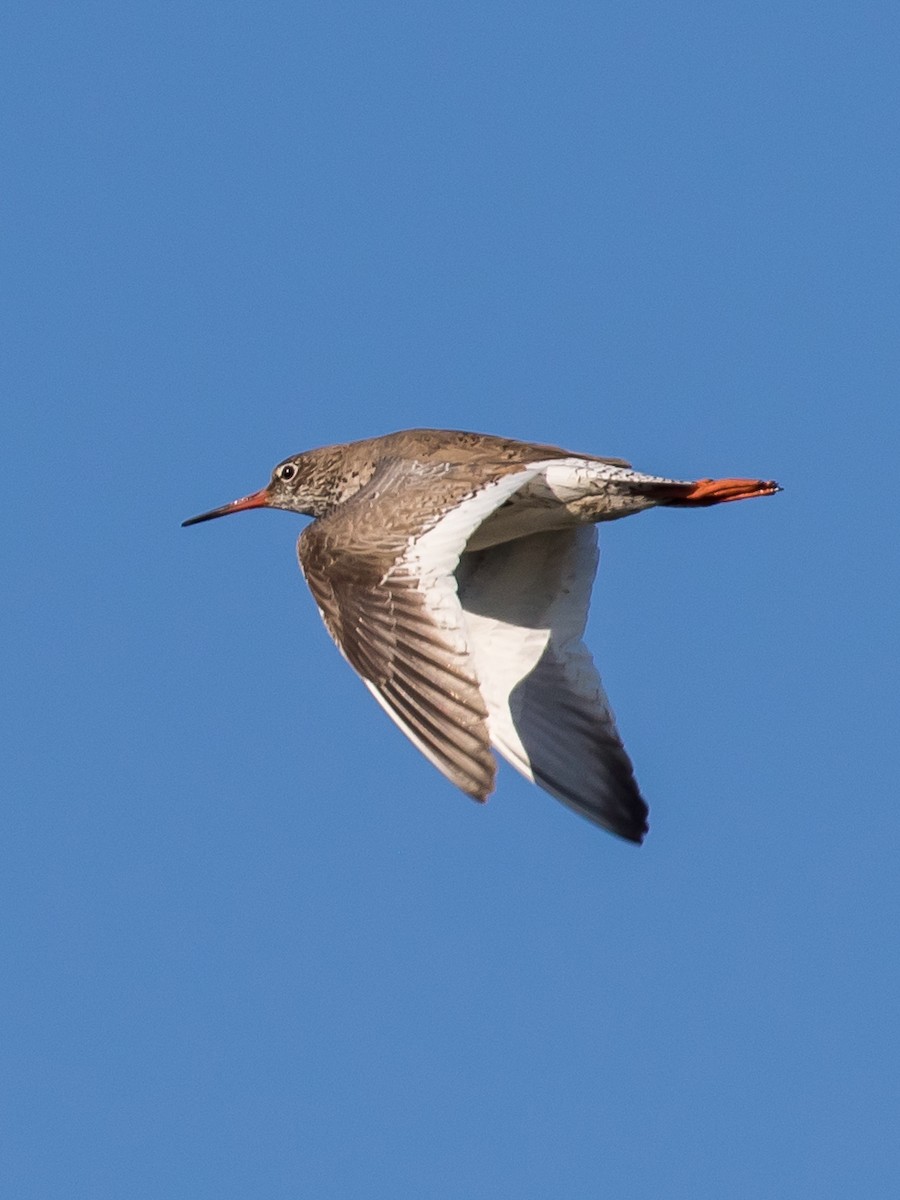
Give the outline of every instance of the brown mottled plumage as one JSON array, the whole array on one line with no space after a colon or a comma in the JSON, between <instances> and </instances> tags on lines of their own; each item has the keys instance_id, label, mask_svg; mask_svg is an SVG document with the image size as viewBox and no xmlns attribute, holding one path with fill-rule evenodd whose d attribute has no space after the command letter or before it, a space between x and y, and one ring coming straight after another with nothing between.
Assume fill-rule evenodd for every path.
<instances>
[{"instance_id":1,"label":"brown mottled plumage","mask_svg":"<svg viewBox=\"0 0 900 1200\"><path fill-rule=\"evenodd\" d=\"M627 839L642 841L648 815L597 673L582 639L597 560L595 525L658 505L697 507L778 491L773 482L739 479L680 481L637 473L624 460L571 453L560 448L459 431L420 429L305 452L281 462L264 490L185 522L191 524L252 507L279 507L315 518L298 540L299 562L327 627L342 653L387 712L428 759L465 793L483 801L493 789L496 772L492 746L525 775L587 817Z\"/></svg>"}]
</instances>

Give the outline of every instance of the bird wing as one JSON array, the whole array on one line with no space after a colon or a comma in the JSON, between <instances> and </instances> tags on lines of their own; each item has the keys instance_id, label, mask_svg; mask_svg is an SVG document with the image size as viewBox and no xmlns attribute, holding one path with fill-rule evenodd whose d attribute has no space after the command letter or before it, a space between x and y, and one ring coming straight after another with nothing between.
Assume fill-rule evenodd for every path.
<instances>
[{"instance_id":1,"label":"bird wing","mask_svg":"<svg viewBox=\"0 0 900 1200\"><path fill-rule=\"evenodd\" d=\"M539 533L463 555L457 574L468 639L487 709L491 744L522 774L590 819L625 838L640 842L646 832L648 809L641 796L598 673L582 640L598 558L596 529L592 525L561 531Z\"/></svg>"},{"instance_id":2,"label":"bird wing","mask_svg":"<svg viewBox=\"0 0 900 1200\"><path fill-rule=\"evenodd\" d=\"M496 773L487 724L487 711L469 655L469 646L453 574L469 535L490 513L538 472L538 467L508 466L502 475L480 475L465 465L388 463L352 498L306 528L298 541L299 562L326 626L341 651L388 714L418 748L450 780L473 798L484 800L493 789Z\"/></svg>"}]
</instances>

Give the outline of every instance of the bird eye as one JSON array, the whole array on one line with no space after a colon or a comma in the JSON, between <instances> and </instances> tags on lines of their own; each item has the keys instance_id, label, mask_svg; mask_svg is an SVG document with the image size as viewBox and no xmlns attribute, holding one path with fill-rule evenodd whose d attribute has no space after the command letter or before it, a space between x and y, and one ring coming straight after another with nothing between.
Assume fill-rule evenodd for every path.
<instances>
[{"instance_id":1,"label":"bird eye","mask_svg":"<svg viewBox=\"0 0 900 1200\"><path fill-rule=\"evenodd\" d=\"M281 467L278 472L279 478L284 481L289 481L296 474L296 467L292 464L288 463Z\"/></svg>"}]
</instances>

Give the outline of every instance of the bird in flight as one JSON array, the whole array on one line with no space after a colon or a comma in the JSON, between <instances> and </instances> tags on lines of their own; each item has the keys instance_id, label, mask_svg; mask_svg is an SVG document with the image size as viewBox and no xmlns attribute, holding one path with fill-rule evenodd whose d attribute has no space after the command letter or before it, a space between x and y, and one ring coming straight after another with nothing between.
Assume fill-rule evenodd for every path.
<instances>
[{"instance_id":1,"label":"bird in flight","mask_svg":"<svg viewBox=\"0 0 900 1200\"><path fill-rule=\"evenodd\" d=\"M641 842L647 830L647 811L592 657L582 641L598 559L596 524L658 506L699 507L779 492L773 481L728 478L682 481L636 472L625 460L570 453L557 447L458 431L418 429L308 451L283 460L264 489L183 522L186 526L255 507L280 508L313 518L296 544L300 565L330 635L378 702L428 760L467 795L483 802L494 788L497 767L492 747L523 775L589 819L627 840Z\"/></svg>"}]
</instances>

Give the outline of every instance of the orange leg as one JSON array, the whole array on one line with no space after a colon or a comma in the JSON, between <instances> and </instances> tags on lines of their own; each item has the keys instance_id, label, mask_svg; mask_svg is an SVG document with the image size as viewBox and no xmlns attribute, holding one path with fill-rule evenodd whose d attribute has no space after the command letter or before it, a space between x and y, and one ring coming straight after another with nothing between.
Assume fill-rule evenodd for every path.
<instances>
[{"instance_id":1,"label":"orange leg","mask_svg":"<svg viewBox=\"0 0 900 1200\"><path fill-rule=\"evenodd\" d=\"M781 490L780 486L773 481L733 478L723 479L704 479L696 481L691 489L680 498L684 504L708 505L754 497L772 495Z\"/></svg>"}]
</instances>

